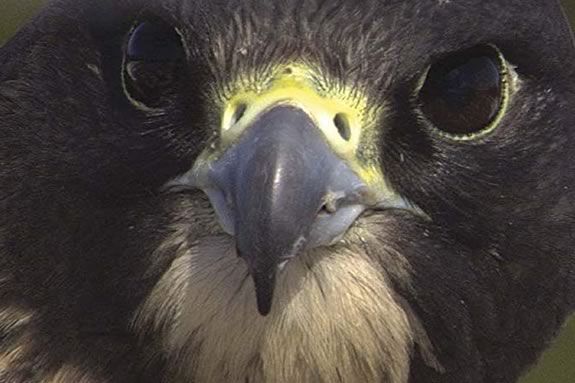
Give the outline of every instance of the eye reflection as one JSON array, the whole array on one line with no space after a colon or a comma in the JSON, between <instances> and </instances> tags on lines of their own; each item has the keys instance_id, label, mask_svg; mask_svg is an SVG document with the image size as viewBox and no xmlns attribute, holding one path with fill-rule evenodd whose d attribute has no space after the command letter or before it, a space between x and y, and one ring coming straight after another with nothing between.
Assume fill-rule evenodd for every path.
<instances>
[{"instance_id":1,"label":"eye reflection","mask_svg":"<svg viewBox=\"0 0 575 383\"><path fill-rule=\"evenodd\" d=\"M438 61L431 66L419 95L420 108L423 113L437 129L454 136L468 136L488 128L500 111L504 99L503 64L497 51L493 47L483 46L456 53Z\"/></svg>"}]
</instances>

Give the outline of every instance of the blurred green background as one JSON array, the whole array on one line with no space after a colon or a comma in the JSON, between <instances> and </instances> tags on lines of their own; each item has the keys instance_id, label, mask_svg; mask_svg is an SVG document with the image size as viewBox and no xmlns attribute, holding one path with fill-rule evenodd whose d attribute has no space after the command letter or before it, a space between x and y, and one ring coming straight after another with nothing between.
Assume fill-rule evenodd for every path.
<instances>
[{"instance_id":1,"label":"blurred green background","mask_svg":"<svg viewBox=\"0 0 575 383\"><path fill-rule=\"evenodd\" d=\"M575 320L573 320L565 329L562 336L557 340L555 344L543 357L540 364L530 372L527 376L521 383L575 383ZM34 14L38 7L43 1L41 0L0 0L0 44L16 31L19 25ZM567 11L575 25L575 0L564 0L563 2Z\"/></svg>"}]
</instances>

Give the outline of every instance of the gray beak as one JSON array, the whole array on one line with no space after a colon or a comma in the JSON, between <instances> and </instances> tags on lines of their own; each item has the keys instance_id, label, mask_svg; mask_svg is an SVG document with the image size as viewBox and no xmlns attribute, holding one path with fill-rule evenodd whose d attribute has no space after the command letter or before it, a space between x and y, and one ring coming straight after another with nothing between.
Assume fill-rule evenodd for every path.
<instances>
[{"instance_id":1,"label":"gray beak","mask_svg":"<svg viewBox=\"0 0 575 383\"><path fill-rule=\"evenodd\" d=\"M279 104L262 113L243 133L235 144L230 147L215 161L203 163L195 169L192 183L198 185L207 193L224 229L236 238L237 253L246 263L255 285L258 309L262 315L267 315L271 309L278 267L308 248L331 244L339 239L367 206L367 187L345 162L331 150L319 128L305 111L294 106Z\"/></svg>"}]
</instances>

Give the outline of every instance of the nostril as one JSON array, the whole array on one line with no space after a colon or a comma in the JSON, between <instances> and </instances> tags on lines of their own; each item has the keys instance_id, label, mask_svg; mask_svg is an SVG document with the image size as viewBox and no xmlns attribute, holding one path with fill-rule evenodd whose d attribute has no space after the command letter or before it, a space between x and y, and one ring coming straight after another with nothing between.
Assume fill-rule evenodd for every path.
<instances>
[{"instance_id":1,"label":"nostril","mask_svg":"<svg viewBox=\"0 0 575 383\"><path fill-rule=\"evenodd\" d=\"M346 114L342 113L338 113L334 118L334 124L336 127L340 135L345 141L349 141L351 137L351 129L349 120Z\"/></svg>"},{"instance_id":2,"label":"nostril","mask_svg":"<svg viewBox=\"0 0 575 383\"><path fill-rule=\"evenodd\" d=\"M240 121L243 117L244 116L247 109L247 104L243 103L241 103L237 105L237 106L233 116L232 125L234 125Z\"/></svg>"}]
</instances>

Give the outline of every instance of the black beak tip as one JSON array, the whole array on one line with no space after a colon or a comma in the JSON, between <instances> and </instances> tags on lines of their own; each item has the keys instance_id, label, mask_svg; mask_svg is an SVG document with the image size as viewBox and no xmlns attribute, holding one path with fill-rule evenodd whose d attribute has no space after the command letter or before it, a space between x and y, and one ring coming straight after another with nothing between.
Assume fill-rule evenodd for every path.
<instances>
[{"instance_id":1,"label":"black beak tip","mask_svg":"<svg viewBox=\"0 0 575 383\"><path fill-rule=\"evenodd\" d=\"M262 274L258 273L253 273L252 276L254 281L256 297L258 312L263 316L267 316L271 311L274 293L275 281L275 272Z\"/></svg>"},{"instance_id":2,"label":"black beak tip","mask_svg":"<svg viewBox=\"0 0 575 383\"><path fill-rule=\"evenodd\" d=\"M257 303L258 311L260 315L265 317L266 316L270 313L272 304L272 299L267 297L263 298L258 295L257 298Z\"/></svg>"}]
</instances>

